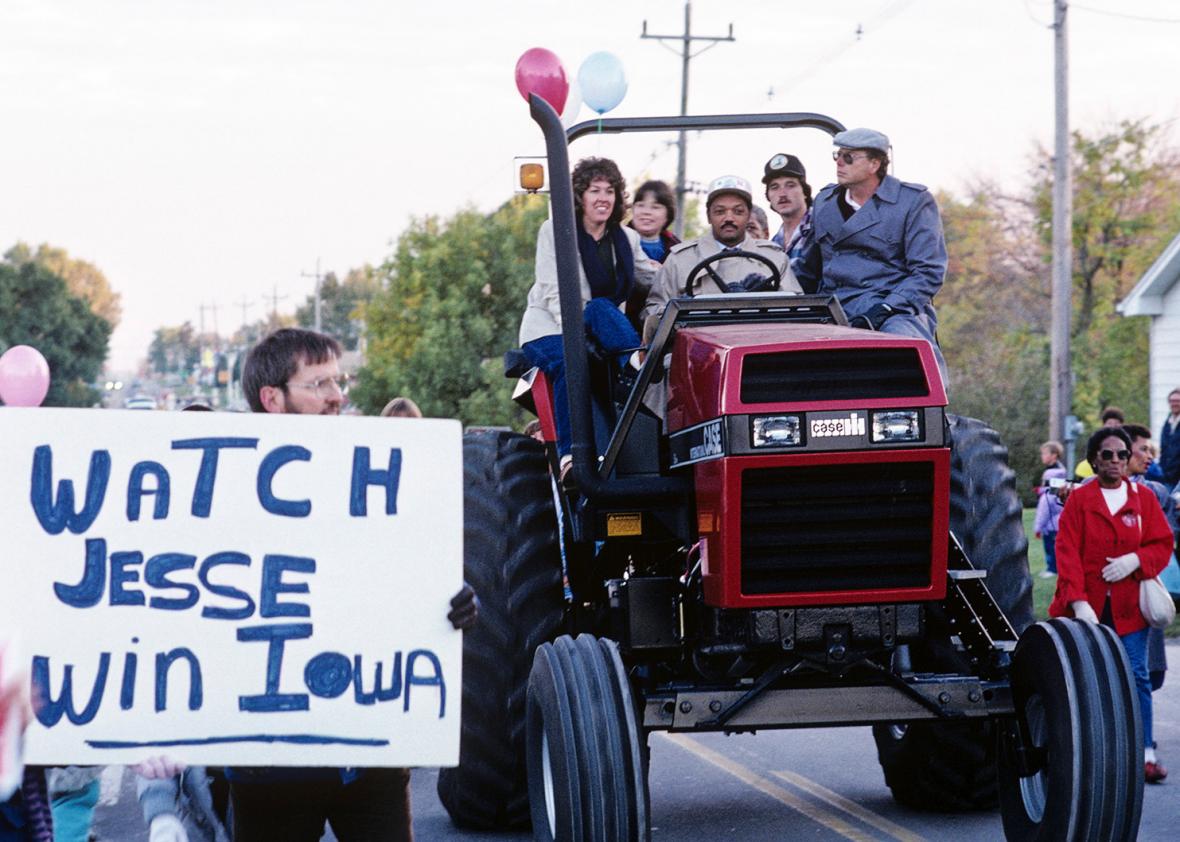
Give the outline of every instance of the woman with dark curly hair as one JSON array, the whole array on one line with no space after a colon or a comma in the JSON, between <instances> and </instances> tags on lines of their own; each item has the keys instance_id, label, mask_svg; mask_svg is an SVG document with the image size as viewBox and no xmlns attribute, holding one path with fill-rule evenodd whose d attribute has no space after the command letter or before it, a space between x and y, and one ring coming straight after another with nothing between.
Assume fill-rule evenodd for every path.
<instances>
[{"instance_id":1,"label":"woman with dark curly hair","mask_svg":"<svg viewBox=\"0 0 1180 842\"><path fill-rule=\"evenodd\" d=\"M1152 731L1152 702L1146 650L1148 627L1139 607L1140 580L1157 576L1169 562L1174 535L1154 494L1129 482L1126 476L1132 442L1123 428L1099 428L1087 442L1087 460L1093 468L1096 481L1087 482L1071 492L1060 516L1056 548L1058 573L1057 588L1048 613L1055 618L1064 616L1112 627L1122 641L1135 677L1143 722L1145 781L1160 783L1168 774L1155 755Z\"/></svg>"},{"instance_id":2,"label":"woman with dark curly hair","mask_svg":"<svg viewBox=\"0 0 1180 842\"><path fill-rule=\"evenodd\" d=\"M586 329L607 353L628 351L641 345L640 337L621 309L633 292L647 293L657 268L642 249L638 232L620 225L625 210L626 190L621 172L613 161L603 158L585 158L575 166L572 175L580 265L580 279ZM535 276L518 336L525 356L549 377L554 392L557 445L565 476L571 447L566 379L561 337L561 319L552 220L546 220L539 230L536 249ZM619 354L620 365L628 365L628 354Z\"/></svg>"},{"instance_id":3,"label":"woman with dark curly hair","mask_svg":"<svg viewBox=\"0 0 1180 842\"><path fill-rule=\"evenodd\" d=\"M648 180L638 188L632 208L632 220L628 225L639 233L643 250L653 260L662 264L673 246L681 241L669 230L676 217L676 207L674 194L668 184L659 180Z\"/></svg>"}]
</instances>

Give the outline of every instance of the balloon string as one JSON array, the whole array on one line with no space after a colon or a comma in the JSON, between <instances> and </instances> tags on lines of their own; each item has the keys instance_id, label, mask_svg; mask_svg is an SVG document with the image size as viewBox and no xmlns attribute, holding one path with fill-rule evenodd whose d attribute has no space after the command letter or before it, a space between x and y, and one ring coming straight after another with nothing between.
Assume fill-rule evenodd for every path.
<instances>
[{"instance_id":1,"label":"balloon string","mask_svg":"<svg viewBox=\"0 0 1180 842\"><path fill-rule=\"evenodd\" d=\"M601 112L598 117L597 126L597 133L602 134L602 120L603 120Z\"/></svg>"}]
</instances>

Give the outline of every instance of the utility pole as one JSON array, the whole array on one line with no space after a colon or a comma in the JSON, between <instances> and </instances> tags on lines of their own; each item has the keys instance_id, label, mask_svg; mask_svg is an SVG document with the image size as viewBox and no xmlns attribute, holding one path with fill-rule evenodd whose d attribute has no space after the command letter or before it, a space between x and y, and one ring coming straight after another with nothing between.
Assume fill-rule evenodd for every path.
<instances>
[{"instance_id":1,"label":"utility pole","mask_svg":"<svg viewBox=\"0 0 1180 842\"><path fill-rule=\"evenodd\" d=\"M317 257L316 264L316 269L314 275L306 272L301 272L301 277L314 277L315 281L314 294L314 328L316 332L322 332L321 305L321 285L322 279L320 269L320 258Z\"/></svg>"},{"instance_id":2,"label":"utility pole","mask_svg":"<svg viewBox=\"0 0 1180 842\"><path fill-rule=\"evenodd\" d=\"M1068 468L1072 468L1073 452L1072 441L1078 436L1071 416L1072 402L1072 383L1070 341L1072 274L1072 186L1069 141L1068 100L1068 79L1067 0L1054 0L1055 110L1055 139L1052 232L1051 366L1051 382L1049 416L1050 439L1060 438L1068 443Z\"/></svg>"},{"instance_id":3,"label":"utility pole","mask_svg":"<svg viewBox=\"0 0 1180 842\"><path fill-rule=\"evenodd\" d=\"M691 2L686 2L684 12L684 32L680 35L652 35L647 32L647 21L644 19L641 39L651 39L661 41L680 41L682 45L681 50L682 68L680 116L687 116L687 111L689 76L689 64L691 59L723 41L734 41L732 22L727 36L696 36L691 34ZM678 155L676 189L677 211L675 225L675 235L682 238L684 230L684 206L686 171L686 132L682 130L678 134ZM692 41L707 41L711 43L696 53L690 53Z\"/></svg>"},{"instance_id":4,"label":"utility pole","mask_svg":"<svg viewBox=\"0 0 1180 842\"><path fill-rule=\"evenodd\" d=\"M277 282L273 287L273 293L270 295L263 294L263 300L269 300L271 304L271 315L272 325L277 323L277 304L279 300L284 300L289 296L285 295L280 296L277 292Z\"/></svg>"},{"instance_id":5,"label":"utility pole","mask_svg":"<svg viewBox=\"0 0 1180 842\"><path fill-rule=\"evenodd\" d=\"M236 305L242 308L242 320L241 324L243 329L247 326L248 316L248 310L252 305L252 301L244 296L238 302L234 302Z\"/></svg>"}]
</instances>

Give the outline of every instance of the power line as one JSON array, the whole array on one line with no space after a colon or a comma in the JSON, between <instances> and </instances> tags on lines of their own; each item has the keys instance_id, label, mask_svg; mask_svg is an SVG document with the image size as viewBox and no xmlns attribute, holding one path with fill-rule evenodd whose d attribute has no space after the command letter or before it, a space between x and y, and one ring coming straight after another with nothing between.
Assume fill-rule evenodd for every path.
<instances>
[{"instance_id":1,"label":"power line","mask_svg":"<svg viewBox=\"0 0 1180 842\"><path fill-rule=\"evenodd\" d=\"M900 13L913 0L896 0L877 15L862 23L858 22L851 35L836 42L833 47L794 78L778 86L772 86L771 90L776 95L789 91L809 78L863 40L866 34L871 35L875 29Z\"/></svg>"},{"instance_id":2,"label":"power line","mask_svg":"<svg viewBox=\"0 0 1180 842\"><path fill-rule=\"evenodd\" d=\"M1104 16L1146 22L1161 23L1180 24L1180 19L1176 18L1164 18L1151 16L1131 14L1096 8L1076 3L1072 3L1072 8L1077 9Z\"/></svg>"},{"instance_id":3,"label":"power line","mask_svg":"<svg viewBox=\"0 0 1180 842\"><path fill-rule=\"evenodd\" d=\"M732 22L729 26L727 36L700 36L691 34L691 3L686 1L684 12L684 32L679 35L653 35L648 33L645 19L640 38L655 40L665 47L664 41L680 41L682 62L681 101L680 116L687 116L689 64L692 59L723 41L734 41ZM677 206L682 208L684 204L686 169L686 132L682 130L678 134L678 158L676 188ZM675 222L675 234L682 237L684 229L684 221L683 214L677 214ZM690 52L693 41L708 41L709 45L694 53Z\"/></svg>"},{"instance_id":4,"label":"power line","mask_svg":"<svg viewBox=\"0 0 1180 842\"><path fill-rule=\"evenodd\" d=\"M1030 0L1023 0L1023 6L1026 13L1033 22L1045 28L1053 28L1054 24L1050 22L1043 21L1036 17L1029 5Z\"/></svg>"}]
</instances>

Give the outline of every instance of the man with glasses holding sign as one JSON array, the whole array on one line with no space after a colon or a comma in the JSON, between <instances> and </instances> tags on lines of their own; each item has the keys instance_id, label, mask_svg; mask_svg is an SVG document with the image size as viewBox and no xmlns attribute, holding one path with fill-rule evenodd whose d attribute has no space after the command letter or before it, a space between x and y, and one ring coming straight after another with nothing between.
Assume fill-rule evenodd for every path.
<instances>
[{"instance_id":1,"label":"man with glasses holding sign","mask_svg":"<svg viewBox=\"0 0 1180 842\"><path fill-rule=\"evenodd\" d=\"M853 326L929 340L946 385L946 367L935 338L937 320L932 301L946 275L947 255L939 211L932 195L924 186L901 181L888 173L890 142L882 132L860 127L834 135L837 182L820 190L811 209L812 229L794 268L804 291L835 294Z\"/></svg>"},{"instance_id":2,"label":"man with glasses holding sign","mask_svg":"<svg viewBox=\"0 0 1180 842\"><path fill-rule=\"evenodd\" d=\"M340 842L406 842L413 839L409 788L410 770L395 768L340 769L332 768L228 768L233 809L233 838L238 842L277 840L319 840L326 819ZM285 328L270 334L250 351L243 370L243 390L253 412L292 414L340 415L346 383L339 370L340 344L332 337L305 329ZM469 629L476 621L479 606L472 588L467 584L452 600L448 617L455 629Z\"/></svg>"}]
</instances>

